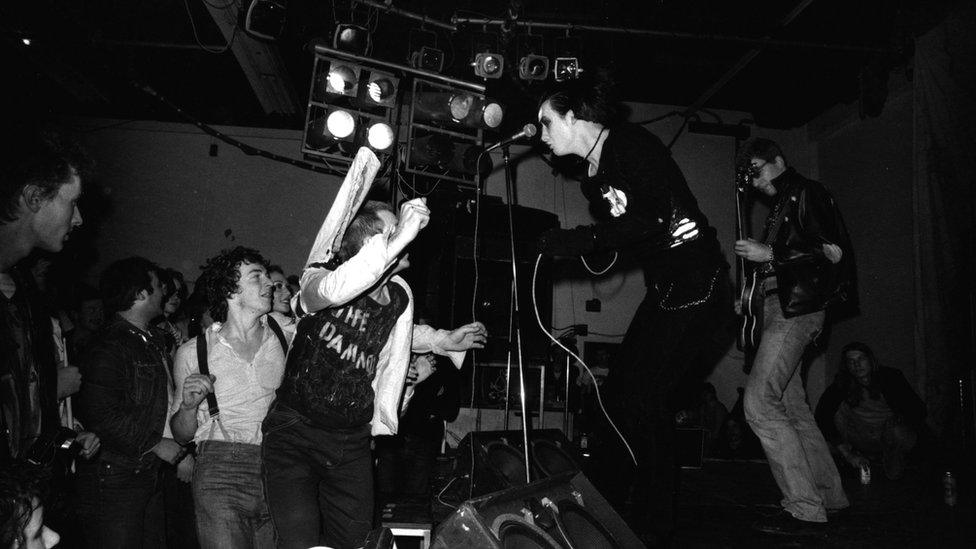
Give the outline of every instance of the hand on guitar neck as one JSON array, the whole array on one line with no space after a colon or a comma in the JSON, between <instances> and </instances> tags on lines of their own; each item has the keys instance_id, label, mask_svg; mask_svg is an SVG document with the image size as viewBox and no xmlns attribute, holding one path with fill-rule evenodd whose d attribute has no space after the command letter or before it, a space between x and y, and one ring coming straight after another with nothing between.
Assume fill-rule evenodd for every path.
<instances>
[{"instance_id":1,"label":"hand on guitar neck","mask_svg":"<svg viewBox=\"0 0 976 549\"><path fill-rule=\"evenodd\" d=\"M734 247L734 253L739 256L751 262L761 263L768 262L773 260L773 252L772 247L764 243L759 242L751 238L736 240Z\"/></svg>"}]
</instances>

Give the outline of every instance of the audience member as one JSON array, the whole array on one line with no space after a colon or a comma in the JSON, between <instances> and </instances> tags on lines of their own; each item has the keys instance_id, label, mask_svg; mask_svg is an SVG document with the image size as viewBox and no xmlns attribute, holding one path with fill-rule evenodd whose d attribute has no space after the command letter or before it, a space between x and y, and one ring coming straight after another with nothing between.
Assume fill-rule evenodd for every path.
<instances>
[{"instance_id":1,"label":"audience member","mask_svg":"<svg viewBox=\"0 0 976 549\"><path fill-rule=\"evenodd\" d=\"M73 328L67 335L69 362L76 363L78 359L86 349L95 334L103 327L105 319L104 309L101 297L97 290L86 284L81 284L76 291L76 305L72 314L73 320L72 324Z\"/></svg>"},{"instance_id":2,"label":"audience member","mask_svg":"<svg viewBox=\"0 0 976 549\"><path fill-rule=\"evenodd\" d=\"M197 461L192 486L199 542L202 548L252 547L257 548L274 547L274 532L262 485L261 427L282 378L289 339L294 331L285 332L270 315L275 291L267 272L267 261L255 250L237 246L208 260L202 277L214 322L202 334L187 342L178 350L174 369L178 392L182 400L173 405L171 424L176 440L183 442L197 441Z\"/></svg>"},{"instance_id":3,"label":"audience member","mask_svg":"<svg viewBox=\"0 0 976 549\"><path fill-rule=\"evenodd\" d=\"M174 269L165 269L160 276L164 287L164 303L162 316L156 320L155 325L164 331L167 335L168 346L174 355L177 348L189 339L187 332L187 322L182 322L178 315L182 304L187 296L186 285L182 274Z\"/></svg>"},{"instance_id":4,"label":"audience member","mask_svg":"<svg viewBox=\"0 0 976 549\"><path fill-rule=\"evenodd\" d=\"M375 437L377 465L377 490L385 496L428 496L430 492L430 482L442 444L444 433L444 422L450 422L457 418L460 407L460 377L457 369L446 365L438 365L437 357L431 353L413 355L408 373L408 381L414 388L413 396L400 420L398 432L393 435Z\"/></svg>"},{"instance_id":5,"label":"audience member","mask_svg":"<svg viewBox=\"0 0 976 549\"><path fill-rule=\"evenodd\" d=\"M60 541L59 535L45 524L44 503L47 490L44 471L39 468L22 464L6 463L0 470L0 549L48 549L56 546Z\"/></svg>"},{"instance_id":6,"label":"audience member","mask_svg":"<svg viewBox=\"0 0 976 549\"><path fill-rule=\"evenodd\" d=\"M288 326L296 324L292 311L291 304L291 299L293 294L289 287L284 272L280 266L274 265L268 266L268 274L274 287L273 308L270 314L278 323L281 326Z\"/></svg>"},{"instance_id":7,"label":"audience member","mask_svg":"<svg viewBox=\"0 0 976 549\"><path fill-rule=\"evenodd\" d=\"M58 405L57 368L57 353L50 314L22 262L34 249L59 253L72 230L83 222L76 204L82 190L82 180L90 172L91 162L76 144L55 133L22 129L9 124L4 131L18 138L6 141L0 151L0 358L0 443L0 458L27 458L34 452L48 456L55 448L34 448L38 441L59 442L61 427ZM98 438L92 434L83 432L76 435L84 456L91 456L98 448Z\"/></svg>"},{"instance_id":8,"label":"audience member","mask_svg":"<svg viewBox=\"0 0 976 549\"><path fill-rule=\"evenodd\" d=\"M926 412L925 405L912 388L900 370L881 366L868 346L859 342L851 342L843 348L841 364L833 382L822 395L816 410L816 419L827 440L852 467L857 468L870 464L870 458L881 459L885 475L890 479L898 479L903 475L907 456L917 443L919 432L923 429Z\"/></svg>"},{"instance_id":9,"label":"audience member","mask_svg":"<svg viewBox=\"0 0 976 549\"><path fill-rule=\"evenodd\" d=\"M342 238L338 256L329 264L312 263L303 275L299 306L310 314L301 318L276 401L263 424L264 479L279 548L306 548L323 543L337 549L359 547L371 529L373 510L373 467L370 450L370 435L396 434L401 404L409 401L413 391L404 389L411 352L448 354L459 367L466 349L483 346L486 335L484 326L476 322L449 332L413 323L413 302L408 284L396 274L409 265L404 249L428 222L429 211L421 198L404 203L399 220L390 205L368 201L352 221Z\"/></svg>"},{"instance_id":10,"label":"audience member","mask_svg":"<svg viewBox=\"0 0 976 549\"><path fill-rule=\"evenodd\" d=\"M79 395L78 410L81 421L102 439L102 448L98 458L78 467L76 507L88 546L94 548L163 547L163 519L157 479L161 460L175 464L182 448L168 435L167 412L172 395L164 332L149 325L162 311L163 290L159 277L160 268L144 258L132 257L112 263L101 276L100 287L112 320L97 336L81 360L81 369L85 380Z\"/></svg>"}]
</instances>

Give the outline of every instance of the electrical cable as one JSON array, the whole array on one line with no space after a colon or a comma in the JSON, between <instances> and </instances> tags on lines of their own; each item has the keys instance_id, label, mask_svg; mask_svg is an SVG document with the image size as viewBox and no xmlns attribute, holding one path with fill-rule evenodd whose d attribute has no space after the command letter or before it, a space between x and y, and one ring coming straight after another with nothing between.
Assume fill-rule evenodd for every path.
<instances>
[{"instance_id":1,"label":"electrical cable","mask_svg":"<svg viewBox=\"0 0 976 549\"><path fill-rule=\"evenodd\" d=\"M209 48L203 44L199 36L189 5L188 0L183 0L184 5L191 27L192 33L197 44L202 50L212 54L222 54L227 52L232 46L236 38L238 30L238 26L235 24L230 40L228 40L224 48L217 50Z\"/></svg>"},{"instance_id":2,"label":"electrical cable","mask_svg":"<svg viewBox=\"0 0 976 549\"><path fill-rule=\"evenodd\" d=\"M543 254L539 254L536 259L532 281L532 297L534 313L540 330L552 341L580 363L589 376L593 384L598 403L603 414L626 448L635 466L638 466L638 461L629 443L613 421L605 408L603 403L599 385L594 375L589 367L580 357L565 346L548 332L543 325L539 312L536 296L536 283L539 265Z\"/></svg>"}]
</instances>

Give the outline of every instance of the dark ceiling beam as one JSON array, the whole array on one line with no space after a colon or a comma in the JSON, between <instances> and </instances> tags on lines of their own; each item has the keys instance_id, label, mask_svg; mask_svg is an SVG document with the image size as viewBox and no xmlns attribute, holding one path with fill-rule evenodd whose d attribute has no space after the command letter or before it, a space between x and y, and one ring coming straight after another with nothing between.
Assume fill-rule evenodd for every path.
<instances>
[{"instance_id":1,"label":"dark ceiling beam","mask_svg":"<svg viewBox=\"0 0 976 549\"><path fill-rule=\"evenodd\" d=\"M453 32L457 30L456 24L447 23L424 15L393 7L390 2L386 3L382 3L371 0L351 0L355 3L361 4L403 17L419 21L424 25L429 25L448 30Z\"/></svg>"},{"instance_id":2,"label":"dark ceiling beam","mask_svg":"<svg viewBox=\"0 0 976 549\"><path fill-rule=\"evenodd\" d=\"M275 45L261 42L247 35L239 26L239 7L232 2L225 7L212 5L209 1L203 3L230 47L247 78L258 100L266 114L275 114L292 115L300 112L301 107L280 53Z\"/></svg>"},{"instance_id":3,"label":"dark ceiling beam","mask_svg":"<svg viewBox=\"0 0 976 549\"><path fill-rule=\"evenodd\" d=\"M513 20L498 18L463 17L455 15L451 21L457 25L490 26L514 26L543 29L612 33L640 37L650 37L685 40L728 42L762 46L773 46L777 47L888 54L897 52L894 48L802 41L780 40L769 37L760 38L695 32L670 31L621 27L535 21ZM362 2L366 0L355 0Z\"/></svg>"},{"instance_id":4,"label":"dark ceiling beam","mask_svg":"<svg viewBox=\"0 0 976 549\"><path fill-rule=\"evenodd\" d=\"M733 78L740 72L754 59L762 52L765 46L758 46L748 51L707 90L683 112L686 116L695 113L699 110ZM780 30L786 27L800 15L814 0L800 0L793 9L784 16L776 25L776 30Z\"/></svg>"}]
</instances>

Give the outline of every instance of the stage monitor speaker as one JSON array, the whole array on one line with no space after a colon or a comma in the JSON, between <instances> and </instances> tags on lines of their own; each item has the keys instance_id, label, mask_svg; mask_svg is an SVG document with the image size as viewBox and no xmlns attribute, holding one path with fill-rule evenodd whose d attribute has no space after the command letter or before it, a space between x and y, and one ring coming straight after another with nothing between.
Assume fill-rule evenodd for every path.
<instances>
[{"instance_id":1,"label":"stage monitor speaker","mask_svg":"<svg viewBox=\"0 0 976 549\"><path fill-rule=\"evenodd\" d=\"M645 546L582 473L564 473L549 478L469 500L464 503L436 529L432 545L433 549L483 548L598 549L643 549Z\"/></svg>"},{"instance_id":2,"label":"stage monitor speaker","mask_svg":"<svg viewBox=\"0 0 976 549\"><path fill-rule=\"evenodd\" d=\"M504 431L481 431L469 433L458 445L454 472L456 487L454 492L461 500L504 489L526 485L523 432L516 430ZM530 430L530 459L531 475L533 479L544 478L569 472L579 472L582 468L582 459L577 448L557 429Z\"/></svg>"}]
</instances>

